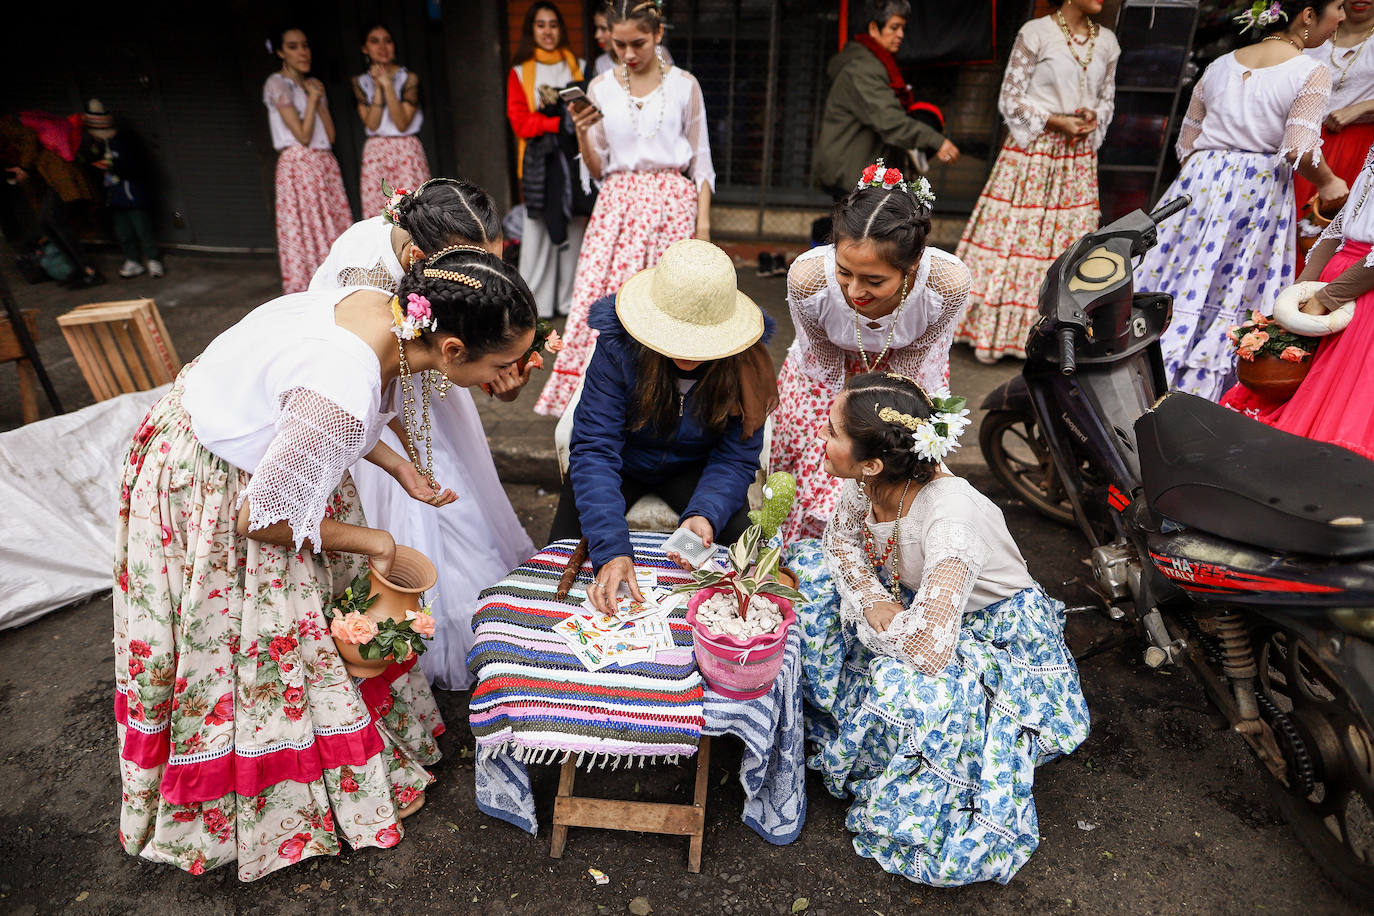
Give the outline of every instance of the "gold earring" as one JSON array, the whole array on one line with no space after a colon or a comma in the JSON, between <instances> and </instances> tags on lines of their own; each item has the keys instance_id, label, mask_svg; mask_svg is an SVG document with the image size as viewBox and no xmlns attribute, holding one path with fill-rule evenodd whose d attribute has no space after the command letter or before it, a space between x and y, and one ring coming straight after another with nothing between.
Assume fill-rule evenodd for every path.
<instances>
[{"instance_id":1,"label":"gold earring","mask_svg":"<svg viewBox=\"0 0 1374 916\"><path fill-rule=\"evenodd\" d=\"M1303 42L1305 46L1308 42L1309 36L1309 29L1305 27L1303 35Z\"/></svg>"},{"instance_id":2,"label":"gold earring","mask_svg":"<svg viewBox=\"0 0 1374 916\"><path fill-rule=\"evenodd\" d=\"M444 400L454 384L449 378L443 370L435 370L438 376L434 383L435 390L441 400Z\"/></svg>"}]
</instances>

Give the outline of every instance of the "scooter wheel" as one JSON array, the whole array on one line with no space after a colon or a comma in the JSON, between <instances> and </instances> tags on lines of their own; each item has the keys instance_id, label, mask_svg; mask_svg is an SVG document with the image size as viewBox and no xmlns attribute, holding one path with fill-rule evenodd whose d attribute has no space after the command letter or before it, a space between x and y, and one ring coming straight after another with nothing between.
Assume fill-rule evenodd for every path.
<instances>
[{"instance_id":1,"label":"scooter wheel","mask_svg":"<svg viewBox=\"0 0 1374 916\"><path fill-rule=\"evenodd\" d=\"M1048 446L1040 432L1035 416L1015 411L998 410L989 412L982 420L979 433L980 450L993 476L1016 497L1027 503L1047 518L1065 525L1075 524L1072 507L1065 493Z\"/></svg>"}]
</instances>

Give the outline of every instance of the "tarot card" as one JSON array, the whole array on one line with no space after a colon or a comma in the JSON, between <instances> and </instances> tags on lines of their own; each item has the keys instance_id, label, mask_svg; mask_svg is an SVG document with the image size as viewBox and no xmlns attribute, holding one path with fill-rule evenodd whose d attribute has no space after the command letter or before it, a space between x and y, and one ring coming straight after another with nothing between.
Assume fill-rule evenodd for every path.
<instances>
[{"instance_id":1,"label":"tarot card","mask_svg":"<svg viewBox=\"0 0 1374 916\"><path fill-rule=\"evenodd\" d=\"M641 641L650 644L655 652L672 650L675 646L669 621L664 618L648 618L635 622L633 638L637 641Z\"/></svg>"},{"instance_id":2,"label":"tarot card","mask_svg":"<svg viewBox=\"0 0 1374 916\"><path fill-rule=\"evenodd\" d=\"M601 646L594 641L586 645L578 646L572 646L574 652L588 670L594 671L605 667L611 663L605 655Z\"/></svg>"},{"instance_id":3,"label":"tarot card","mask_svg":"<svg viewBox=\"0 0 1374 916\"><path fill-rule=\"evenodd\" d=\"M666 539L661 548L665 554L675 552L694 567L699 567L714 554L715 548L707 545L693 532L685 528L678 528Z\"/></svg>"},{"instance_id":4,"label":"tarot card","mask_svg":"<svg viewBox=\"0 0 1374 916\"><path fill-rule=\"evenodd\" d=\"M613 637L607 639L604 646L604 653L607 661L621 666L652 660L656 653L650 644L634 638L621 638Z\"/></svg>"}]
</instances>

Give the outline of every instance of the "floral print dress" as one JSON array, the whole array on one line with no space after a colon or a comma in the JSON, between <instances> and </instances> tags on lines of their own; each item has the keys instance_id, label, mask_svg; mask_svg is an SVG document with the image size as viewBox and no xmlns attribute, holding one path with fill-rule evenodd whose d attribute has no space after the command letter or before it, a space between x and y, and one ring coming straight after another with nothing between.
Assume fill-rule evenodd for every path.
<instances>
[{"instance_id":1,"label":"floral print dress","mask_svg":"<svg viewBox=\"0 0 1374 916\"><path fill-rule=\"evenodd\" d=\"M182 400L190 364L142 422L123 466L114 573L115 704L122 785L120 841L127 852L197 873L236 862L240 879L251 881L309 856L338 853L344 840L353 848L394 846L404 834L397 810L416 799L433 778L424 768L440 758L435 739L444 729L431 694L413 659L364 682L346 674L320 608L360 570L365 558L347 553L317 553L255 541L237 533L238 508L252 477L200 445ZM324 514L345 523L364 524L352 482L346 475L329 498Z\"/></svg>"},{"instance_id":2,"label":"floral print dress","mask_svg":"<svg viewBox=\"0 0 1374 916\"><path fill-rule=\"evenodd\" d=\"M946 887L993 879L1007 884L1041 841L1033 791L1036 766L1075 749L1088 736L1089 716L1075 665L1062 636L1063 607L1030 579L995 506L958 478L941 478L920 490L901 525L901 564L903 607L884 632L875 631L864 618L863 608L892 597L886 589L892 570L875 573L860 545L865 525L880 545L886 543L893 523L876 523L852 482L845 484L836 514L823 539L798 541L787 549L787 566L797 574L804 599L795 605L802 636L807 737L820 748L810 762L835 797L854 797L846 819L856 852L915 882ZM1008 593L1007 597L984 604L989 594Z\"/></svg>"}]
</instances>

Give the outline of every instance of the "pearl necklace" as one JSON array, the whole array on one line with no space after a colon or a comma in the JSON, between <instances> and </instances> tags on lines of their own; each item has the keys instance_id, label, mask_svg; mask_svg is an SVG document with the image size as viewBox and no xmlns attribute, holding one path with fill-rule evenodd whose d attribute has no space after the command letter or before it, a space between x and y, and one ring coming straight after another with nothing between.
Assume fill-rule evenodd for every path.
<instances>
[{"instance_id":1,"label":"pearl necklace","mask_svg":"<svg viewBox=\"0 0 1374 916\"><path fill-rule=\"evenodd\" d=\"M1086 57L1080 57L1077 51L1075 37L1068 27L1067 22L1061 10L1056 10L1054 16L1072 56L1080 68L1079 80L1080 92L1084 94L1087 90L1087 70L1094 56L1096 42L1100 31L1100 26L1095 22L1088 20L1088 35L1086 41L1087 48Z\"/></svg>"},{"instance_id":2,"label":"pearl necklace","mask_svg":"<svg viewBox=\"0 0 1374 916\"><path fill-rule=\"evenodd\" d=\"M909 279L909 275L905 275L899 296L899 303L896 309L892 314L891 324L882 350L875 360L870 364L862 340L862 336L859 310L853 307L855 336L862 366L865 372L874 371L888 354L900 314L905 305Z\"/></svg>"},{"instance_id":3,"label":"pearl necklace","mask_svg":"<svg viewBox=\"0 0 1374 916\"><path fill-rule=\"evenodd\" d=\"M645 134L640 131L640 123L644 108L653 92L637 103L631 92L628 66L624 64L616 66L616 72L626 96L631 121L636 137L646 140L656 135L663 121L667 103L666 94L666 66L661 55L655 48L655 56L659 69L660 83L656 91L659 93L658 115L652 130Z\"/></svg>"},{"instance_id":4,"label":"pearl necklace","mask_svg":"<svg viewBox=\"0 0 1374 916\"><path fill-rule=\"evenodd\" d=\"M421 386L422 414L417 435L424 437L426 456L425 466L421 467L416 446L417 431L414 413L415 403L413 376L404 352L404 342L397 338L399 353L399 378L402 390L403 410L403 422L407 434L405 444L412 464L418 472L424 475L432 486L437 489L438 485L433 473L432 438L429 434L430 430L430 393L428 384L422 381Z\"/></svg>"},{"instance_id":5,"label":"pearl necklace","mask_svg":"<svg viewBox=\"0 0 1374 916\"><path fill-rule=\"evenodd\" d=\"M1335 35L1331 40L1331 48L1329 54L1329 61L1332 69L1341 74L1333 89L1340 89L1346 80L1348 72L1358 59L1365 45L1374 33L1374 26L1371 26L1360 41L1348 48L1342 48L1343 51L1353 51L1348 63L1343 67L1337 63L1336 58L1337 46L1335 42Z\"/></svg>"}]
</instances>

